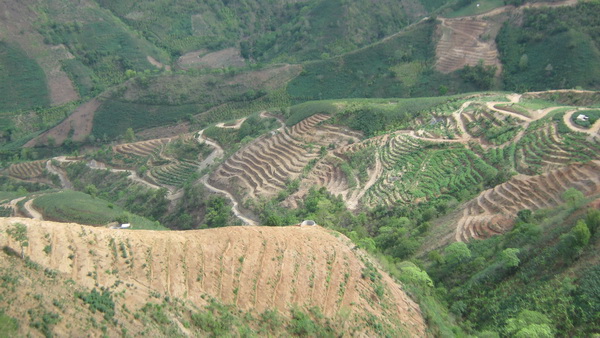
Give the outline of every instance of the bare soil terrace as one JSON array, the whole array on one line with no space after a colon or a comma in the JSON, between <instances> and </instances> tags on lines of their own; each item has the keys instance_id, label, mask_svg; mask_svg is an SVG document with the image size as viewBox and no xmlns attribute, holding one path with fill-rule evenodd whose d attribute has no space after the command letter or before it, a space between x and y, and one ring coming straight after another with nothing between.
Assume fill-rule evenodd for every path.
<instances>
[{"instance_id":1,"label":"bare soil terrace","mask_svg":"<svg viewBox=\"0 0 600 338\"><path fill-rule=\"evenodd\" d=\"M386 294L378 300L371 281L362 276L366 258L358 251L354 250L349 240L341 235L319 227L230 227L206 230L179 232L121 231L70 224L15 218L2 218L0 222L0 229L5 230L17 221L27 225L29 242L24 254L45 268L51 269L85 287L112 286L118 279L127 286L123 298L119 297L116 308L119 313L122 303L131 309L138 309L146 303L153 293L187 300L199 306L206 304L205 294L228 304L233 304L240 309L262 311L274 308L286 315L294 304L306 309L316 305L328 318L337 318L341 313L350 311L353 321L361 321L366 314L374 315L383 322L399 322L409 336L425 336L425 323L419 308L390 277L383 273L382 281ZM2 235L0 243L20 252L19 244ZM49 244L53 248L48 255L43 249ZM361 334L377 334L367 330ZM17 311L14 307L9 314Z\"/></svg>"}]
</instances>

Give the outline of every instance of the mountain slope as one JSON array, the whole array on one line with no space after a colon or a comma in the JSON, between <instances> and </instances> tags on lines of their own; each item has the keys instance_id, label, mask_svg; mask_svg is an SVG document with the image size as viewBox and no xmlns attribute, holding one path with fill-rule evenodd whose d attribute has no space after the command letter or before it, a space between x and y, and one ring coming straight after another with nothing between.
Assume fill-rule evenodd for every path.
<instances>
[{"instance_id":1,"label":"mountain slope","mask_svg":"<svg viewBox=\"0 0 600 338\"><path fill-rule=\"evenodd\" d=\"M120 303L137 310L156 295L185 300L199 306L207 304L206 299L214 298L225 304L232 304L239 310L261 312L274 308L285 315L296 306L303 309L316 307L328 318L347 318L340 328L344 332L375 334L372 328L360 328L361 324L370 321L408 336L424 336L425 325L418 306L388 276L377 271L360 252L353 251L348 240L320 227L236 227L184 232L121 231L83 226L14 218L2 218L0 224L3 232L17 222L26 224L29 246L25 248L25 255L38 265L72 279L79 285L91 288L100 286L127 285L115 288L114 292L123 291L124 298L117 300L117 317L121 316ZM2 235L2 246L6 245L16 252L20 252L19 243ZM27 310L9 307L8 314L15 315Z\"/></svg>"}]
</instances>

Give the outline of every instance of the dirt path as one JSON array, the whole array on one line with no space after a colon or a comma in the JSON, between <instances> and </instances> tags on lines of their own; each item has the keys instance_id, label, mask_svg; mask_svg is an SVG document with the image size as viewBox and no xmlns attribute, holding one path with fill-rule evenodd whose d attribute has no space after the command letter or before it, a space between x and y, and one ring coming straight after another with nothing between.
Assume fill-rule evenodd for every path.
<instances>
[{"instance_id":1,"label":"dirt path","mask_svg":"<svg viewBox=\"0 0 600 338\"><path fill-rule=\"evenodd\" d=\"M163 68L168 71L171 71L171 66L162 64L162 63L155 59L151 56L147 56L147 61L154 66L159 69L163 69Z\"/></svg>"},{"instance_id":2,"label":"dirt path","mask_svg":"<svg viewBox=\"0 0 600 338\"><path fill-rule=\"evenodd\" d=\"M240 219L245 225L259 225L255 221L247 217L242 214L238 207L238 202L232 194L224 190L219 189L213 186L208 182L209 174L205 174L199 181L204 184L206 188L216 193L222 194L231 201L232 205L232 211L236 217ZM222 157L224 153L223 149L215 142L205 137L202 130L198 134L197 139L199 142L203 142L209 145L215 149L204 162L200 165L204 164L204 168L205 168L212 164L217 157Z\"/></svg>"},{"instance_id":3,"label":"dirt path","mask_svg":"<svg viewBox=\"0 0 600 338\"><path fill-rule=\"evenodd\" d=\"M582 109L583 108L579 108L574 110L569 111L564 114L563 119L566 125L572 130L578 132L586 133L592 136L592 137L597 136L599 135L600 127L600 120L596 121L593 126L590 127L592 128L586 129L581 127L577 125L573 122L571 118L574 114Z\"/></svg>"},{"instance_id":4,"label":"dirt path","mask_svg":"<svg viewBox=\"0 0 600 338\"><path fill-rule=\"evenodd\" d=\"M24 205L24 207L31 218L38 220L43 220L43 215L33 208L32 204L34 199L29 199Z\"/></svg>"},{"instance_id":5,"label":"dirt path","mask_svg":"<svg viewBox=\"0 0 600 338\"><path fill-rule=\"evenodd\" d=\"M52 164L52 160L48 160L46 163L46 168L49 172L58 176L60 180L62 188L67 189L73 189L73 186L65 174L61 169L57 168L53 165Z\"/></svg>"},{"instance_id":6,"label":"dirt path","mask_svg":"<svg viewBox=\"0 0 600 338\"><path fill-rule=\"evenodd\" d=\"M460 108L452 114L453 118L454 118L461 133L461 139L470 139L470 137L465 127L460 115L473 101L466 101L466 102L462 104Z\"/></svg>"},{"instance_id":7,"label":"dirt path","mask_svg":"<svg viewBox=\"0 0 600 338\"><path fill-rule=\"evenodd\" d=\"M18 212L17 203L21 201L27 197L25 196L24 196L12 200L0 206L7 208L11 208L13 210L12 215L16 215L20 214Z\"/></svg>"},{"instance_id":8,"label":"dirt path","mask_svg":"<svg viewBox=\"0 0 600 338\"><path fill-rule=\"evenodd\" d=\"M214 126L221 128L228 129L238 129L240 128L242 124L247 118L242 118L235 121L237 122L233 125L226 125L224 122L218 123Z\"/></svg>"},{"instance_id":9,"label":"dirt path","mask_svg":"<svg viewBox=\"0 0 600 338\"><path fill-rule=\"evenodd\" d=\"M238 208L238 203L234 196L228 192L224 190L219 189L213 186L208 183L208 175L204 175L200 180L208 189L216 193L222 194L226 196L230 200L232 204L232 211L236 217L240 219L245 225L249 225L253 226L258 225L257 222L243 215Z\"/></svg>"},{"instance_id":10,"label":"dirt path","mask_svg":"<svg viewBox=\"0 0 600 338\"><path fill-rule=\"evenodd\" d=\"M378 152L375 157L375 167L373 171L369 174L369 179L358 193L350 197L346 202L348 209L352 210L356 210L358 206L359 201L364 195L375 183L383 173L383 167ZM335 192L331 192L334 194L335 196Z\"/></svg>"}]
</instances>

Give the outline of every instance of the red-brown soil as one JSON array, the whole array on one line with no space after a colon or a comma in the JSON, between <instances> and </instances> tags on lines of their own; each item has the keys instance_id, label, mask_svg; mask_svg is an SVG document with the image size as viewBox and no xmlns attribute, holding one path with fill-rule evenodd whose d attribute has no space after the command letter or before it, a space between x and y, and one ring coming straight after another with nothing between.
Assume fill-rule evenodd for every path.
<instances>
[{"instance_id":1,"label":"red-brown soil","mask_svg":"<svg viewBox=\"0 0 600 338\"><path fill-rule=\"evenodd\" d=\"M437 30L441 36L436 49L436 62L435 66L438 71L445 73L449 73L461 69L466 65L475 66L482 60L485 65L497 66L500 70L501 64L498 58L498 51L495 42L495 36L499 29L500 25L488 20L484 20L469 17L456 19L440 18L440 25Z\"/></svg>"},{"instance_id":2,"label":"red-brown soil","mask_svg":"<svg viewBox=\"0 0 600 338\"><path fill-rule=\"evenodd\" d=\"M50 93L51 104L58 105L77 100L79 96L71 80L63 70L60 61L66 59L74 58L63 45L51 46L45 44L43 36L38 32L35 24L38 19L38 14L32 9L39 5L38 1L30 0L21 0L19 1L4 1L0 2L0 39L15 42L26 52L29 57L34 59L38 63L45 73Z\"/></svg>"},{"instance_id":3,"label":"red-brown soil","mask_svg":"<svg viewBox=\"0 0 600 338\"><path fill-rule=\"evenodd\" d=\"M25 147L33 147L37 145L47 145L50 137L56 145L60 145L72 134L72 140L77 141L84 141L90 134L92 130L94 113L100 105L100 101L93 99L78 107L71 115L58 125L36 137L25 144Z\"/></svg>"}]
</instances>

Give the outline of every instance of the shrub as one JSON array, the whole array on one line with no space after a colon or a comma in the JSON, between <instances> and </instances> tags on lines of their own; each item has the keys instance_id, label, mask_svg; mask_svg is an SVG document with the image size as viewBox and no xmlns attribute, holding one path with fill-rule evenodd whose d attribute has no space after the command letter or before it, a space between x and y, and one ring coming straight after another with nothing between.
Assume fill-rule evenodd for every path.
<instances>
[{"instance_id":1,"label":"shrub","mask_svg":"<svg viewBox=\"0 0 600 338\"><path fill-rule=\"evenodd\" d=\"M111 293L107 290L103 290L102 293L99 292L94 288L91 292L87 293L77 292L75 295L89 305L90 310L94 313L97 311L104 313L104 318L108 320L112 319L115 313L114 309L115 305L113 301Z\"/></svg>"}]
</instances>

